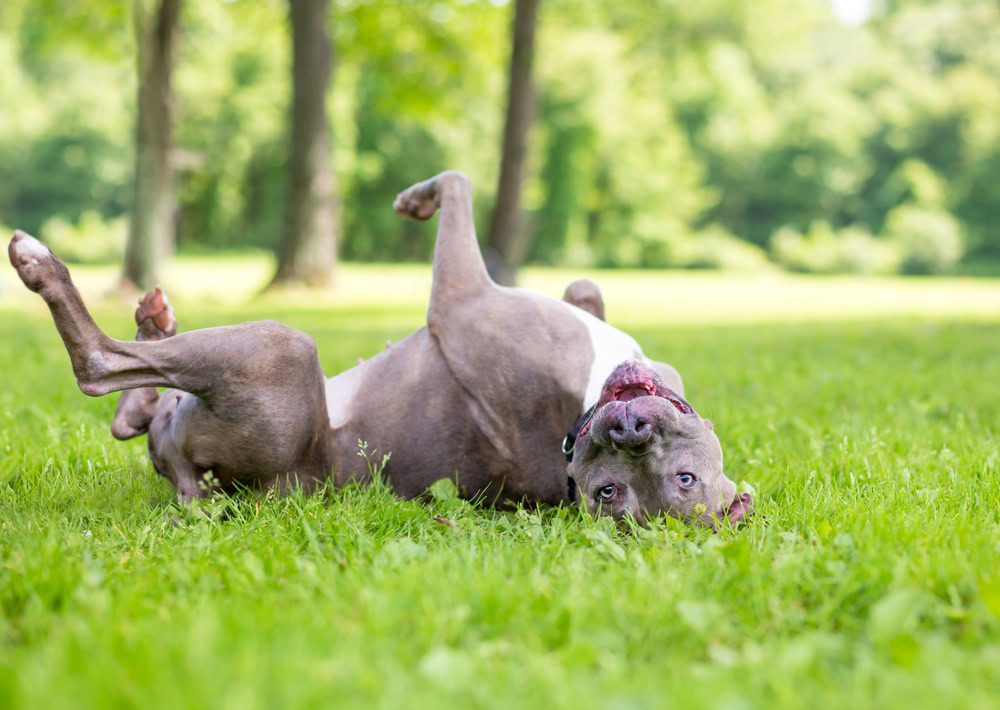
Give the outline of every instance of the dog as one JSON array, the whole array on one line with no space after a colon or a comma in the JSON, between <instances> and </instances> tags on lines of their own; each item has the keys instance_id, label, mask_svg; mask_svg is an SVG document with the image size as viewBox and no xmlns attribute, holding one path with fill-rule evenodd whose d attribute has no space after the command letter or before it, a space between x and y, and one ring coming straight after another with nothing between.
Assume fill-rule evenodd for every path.
<instances>
[{"instance_id":1,"label":"dog","mask_svg":"<svg viewBox=\"0 0 1000 710\"><path fill-rule=\"evenodd\" d=\"M496 504L523 501L552 504L584 504L591 513L638 520L668 514L688 522L714 526L724 519L737 523L752 512L752 500L724 474L722 448L709 420L701 418L686 400L677 370L646 357L634 339L605 322L599 289L588 283L573 284L562 301L521 289L500 287L489 278L475 235L471 181L458 171L447 171L400 192L393 207L402 217L426 221L440 210L426 326L358 366L327 379L321 369L312 337L272 320L178 333L172 308L160 289L145 295L136 313L138 332L134 343L105 336L90 316L66 266L41 242L18 230L9 245L9 259L25 285L44 299L65 345L80 389L92 397L124 390L111 427L119 440L148 433L148 452L156 470L174 483L182 502L243 486L282 492L295 485L310 491L331 478L335 486L368 479L372 472L357 455L360 439L391 456L382 473L399 496L418 499L437 479L453 478L463 498Z\"/></svg>"}]
</instances>

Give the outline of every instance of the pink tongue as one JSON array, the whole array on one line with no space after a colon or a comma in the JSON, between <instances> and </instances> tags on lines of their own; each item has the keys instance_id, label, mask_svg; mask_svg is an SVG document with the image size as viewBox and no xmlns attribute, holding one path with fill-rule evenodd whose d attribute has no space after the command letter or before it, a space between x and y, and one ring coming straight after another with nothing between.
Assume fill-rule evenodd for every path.
<instances>
[{"instance_id":1,"label":"pink tongue","mask_svg":"<svg viewBox=\"0 0 1000 710\"><path fill-rule=\"evenodd\" d=\"M630 387L619 392L615 398L617 401L628 402L643 396L649 396L650 393L644 388L640 386Z\"/></svg>"}]
</instances>

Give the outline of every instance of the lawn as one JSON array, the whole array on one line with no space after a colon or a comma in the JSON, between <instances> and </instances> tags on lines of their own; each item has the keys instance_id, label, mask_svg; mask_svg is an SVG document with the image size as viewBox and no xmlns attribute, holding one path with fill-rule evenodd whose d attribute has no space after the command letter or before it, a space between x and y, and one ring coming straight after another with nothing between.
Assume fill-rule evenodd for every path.
<instances>
[{"instance_id":1,"label":"lawn","mask_svg":"<svg viewBox=\"0 0 1000 710\"><path fill-rule=\"evenodd\" d=\"M749 481L757 490L757 517L747 528L715 534L661 521L645 529L620 529L568 509L473 509L441 488L429 505L397 500L383 486L277 499L245 494L207 504L210 515L180 507L146 459L144 441L114 442L108 429L117 396L91 400L77 390L62 346L41 304L4 268L0 330L0 707L268 708L282 706L519 708L1000 707L1000 282L987 280L895 280L648 272L587 274L604 284L610 321L626 326L650 354L680 368L692 403L716 424L732 479ZM275 316L314 335L331 374L419 326L429 290L429 269L417 266L344 266L334 295L284 294L246 302L267 276L267 260L255 257L180 259L165 278L183 329ZM132 337L129 307L100 297L114 270L90 266L74 270L102 326L115 337ZM577 273L540 270L527 273L526 284L556 295Z\"/></svg>"}]
</instances>

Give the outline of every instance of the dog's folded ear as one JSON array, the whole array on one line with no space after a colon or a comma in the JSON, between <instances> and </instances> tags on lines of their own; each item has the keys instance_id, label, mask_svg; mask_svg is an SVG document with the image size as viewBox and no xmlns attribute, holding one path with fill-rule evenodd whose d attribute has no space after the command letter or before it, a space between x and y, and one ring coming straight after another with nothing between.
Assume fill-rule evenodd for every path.
<instances>
[{"instance_id":1,"label":"dog's folded ear","mask_svg":"<svg viewBox=\"0 0 1000 710\"><path fill-rule=\"evenodd\" d=\"M753 506L751 494L747 492L738 492L732 503L728 506L727 515L731 525L735 525L741 522L746 522L753 513Z\"/></svg>"}]
</instances>

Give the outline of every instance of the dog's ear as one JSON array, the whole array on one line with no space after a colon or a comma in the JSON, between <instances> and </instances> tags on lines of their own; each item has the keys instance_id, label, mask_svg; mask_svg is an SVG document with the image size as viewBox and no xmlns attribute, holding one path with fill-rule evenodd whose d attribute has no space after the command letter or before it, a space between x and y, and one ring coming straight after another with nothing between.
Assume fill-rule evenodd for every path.
<instances>
[{"instance_id":1,"label":"dog's ear","mask_svg":"<svg viewBox=\"0 0 1000 710\"><path fill-rule=\"evenodd\" d=\"M709 431L713 431L714 427L713 423L710 419L704 418L702 420L703 423Z\"/></svg>"}]
</instances>

